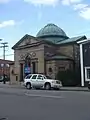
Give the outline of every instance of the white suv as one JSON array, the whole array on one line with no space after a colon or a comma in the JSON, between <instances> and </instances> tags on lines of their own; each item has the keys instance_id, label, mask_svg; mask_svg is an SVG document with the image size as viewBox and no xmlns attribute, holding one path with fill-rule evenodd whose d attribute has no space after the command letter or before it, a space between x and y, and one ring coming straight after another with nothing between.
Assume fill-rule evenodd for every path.
<instances>
[{"instance_id":1,"label":"white suv","mask_svg":"<svg viewBox=\"0 0 90 120\"><path fill-rule=\"evenodd\" d=\"M33 87L38 88L43 88L47 90L51 90L49 89L54 88L60 89L62 85L61 81L52 79L50 77L40 74L30 74L26 76L24 80L24 85L27 89L31 89L32 87L35 88Z\"/></svg>"}]
</instances>

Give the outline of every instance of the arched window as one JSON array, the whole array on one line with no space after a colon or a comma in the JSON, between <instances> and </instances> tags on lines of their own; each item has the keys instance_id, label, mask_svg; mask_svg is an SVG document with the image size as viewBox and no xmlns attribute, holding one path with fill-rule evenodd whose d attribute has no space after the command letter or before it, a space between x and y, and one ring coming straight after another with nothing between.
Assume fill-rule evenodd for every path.
<instances>
[{"instance_id":1,"label":"arched window","mask_svg":"<svg viewBox=\"0 0 90 120\"><path fill-rule=\"evenodd\" d=\"M49 71L49 72L53 72L52 68L50 66Z\"/></svg>"}]
</instances>

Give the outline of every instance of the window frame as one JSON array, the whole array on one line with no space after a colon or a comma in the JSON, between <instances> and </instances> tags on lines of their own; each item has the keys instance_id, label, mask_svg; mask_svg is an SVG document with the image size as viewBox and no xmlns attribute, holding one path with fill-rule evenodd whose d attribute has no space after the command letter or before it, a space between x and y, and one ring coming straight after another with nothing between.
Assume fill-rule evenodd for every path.
<instances>
[{"instance_id":1,"label":"window frame","mask_svg":"<svg viewBox=\"0 0 90 120\"><path fill-rule=\"evenodd\" d=\"M88 68L90 71L90 67L85 67L85 81L90 81L90 78L88 78L88 70L87 72ZM89 77L90 77L90 76L89 75Z\"/></svg>"}]
</instances>

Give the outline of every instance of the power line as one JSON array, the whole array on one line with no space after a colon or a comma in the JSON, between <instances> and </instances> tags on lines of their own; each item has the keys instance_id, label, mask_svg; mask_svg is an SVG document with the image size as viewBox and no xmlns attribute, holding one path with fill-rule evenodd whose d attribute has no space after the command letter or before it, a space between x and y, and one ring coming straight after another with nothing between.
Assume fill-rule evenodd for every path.
<instances>
[{"instance_id":1,"label":"power line","mask_svg":"<svg viewBox=\"0 0 90 120\"><path fill-rule=\"evenodd\" d=\"M6 48L8 47L7 43L8 45L8 42L0 43L3 45L1 46L0 47L1 48L3 48L3 58L5 61L5 56Z\"/></svg>"}]
</instances>

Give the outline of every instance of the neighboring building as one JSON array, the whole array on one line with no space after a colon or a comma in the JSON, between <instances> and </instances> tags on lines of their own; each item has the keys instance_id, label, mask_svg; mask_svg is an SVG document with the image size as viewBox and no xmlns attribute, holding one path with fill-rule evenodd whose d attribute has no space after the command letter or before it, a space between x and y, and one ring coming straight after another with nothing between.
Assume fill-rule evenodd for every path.
<instances>
[{"instance_id":1,"label":"neighboring building","mask_svg":"<svg viewBox=\"0 0 90 120\"><path fill-rule=\"evenodd\" d=\"M90 39L84 39L86 40L78 41L78 42L80 45L80 59L81 57L80 61L81 65L80 63L81 67L81 77L82 77L81 81L81 85L84 86L85 86L85 83L89 81L90 81Z\"/></svg>"},{"instance_id":2,"label":"neighboring building","mask_svg":"<svg viewBox=\"0 0 90 120\"><path fill-rule=\"evenodd\" d=\"M53 24L49 24L47 25L39 31L36 37L29 35L27 35L27 34L16 43L12 48L14 51L14 58L15 62L13 72L14 70L14 74L12 75L17 75L18 77L18 81L22 81L26 74L27 75L29 73L40 73L45 74L53 78L55 78L58 71L61 70L73 69L77 66L79 65L79 45L77 44L77 40L78 41L86 39L86 36L81 36L77 37L69 38L63 30L57 26Z\"/></svg>"},{"instance_id":3,"label":"neighboring building","mask_svg":"<svg viewBox=\"0 0 90 120\"><path fill-rule=\"evenodd\" d=\"M0 76L2 76L4 74L8 76L10 76L10 64L14 61L0 59Z\"/></svg>"}]
</instances>

